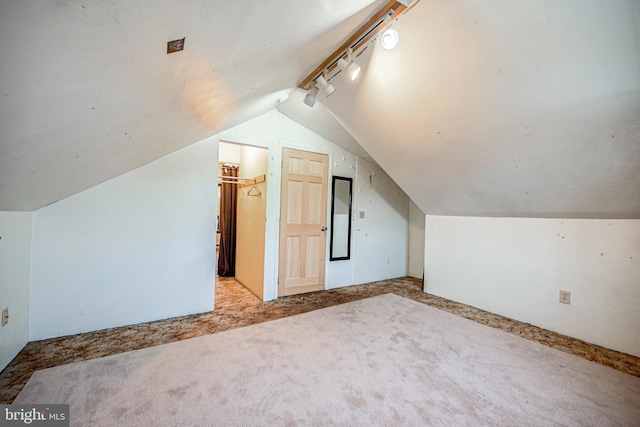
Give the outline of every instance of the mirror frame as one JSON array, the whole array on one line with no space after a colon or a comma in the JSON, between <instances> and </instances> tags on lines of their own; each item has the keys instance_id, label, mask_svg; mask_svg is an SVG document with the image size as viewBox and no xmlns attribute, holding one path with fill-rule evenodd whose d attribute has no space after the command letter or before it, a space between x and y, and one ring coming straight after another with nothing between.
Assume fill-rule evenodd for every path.
<instances>
[{"instance_id":1,"label":"mirror frame","mask_svg":"<svg viewBox=\"0 0 640 427\"><path fill-rule=\"evenodd\" d=\"M332 178L331 209L331 217L330 240L330 261L350 260L351 244L352 213L353 178L334 176ZM348 182L349 186L348 220L347 241L347 252L346 256L334 256L333 252L334 232L334 224L335 196L336 182L338 181L344 181Z\"/></svg>"}]
</instances>

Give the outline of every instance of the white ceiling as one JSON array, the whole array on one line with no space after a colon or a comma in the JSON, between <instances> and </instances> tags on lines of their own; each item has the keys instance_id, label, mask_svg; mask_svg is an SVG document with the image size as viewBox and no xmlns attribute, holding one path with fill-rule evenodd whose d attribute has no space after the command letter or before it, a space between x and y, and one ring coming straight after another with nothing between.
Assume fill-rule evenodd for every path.
<instances>
[{"instance_id":1,"label":"white ceiling","mask_svg":"<svg viewBox=\"0 0 640 427\"><path fill-rule=\"evenodd\" d=\"M278 105L277 109L282 113L316 133L348 150L352 153L370 162L375 163L369 154L353 137L343 126L339 121L321 102L317 102L312 109L302 102L307 92L300 89L296 89L285 102Z\"/></svg>"},{"instance_id":2,"label":"white ceiling","mask_svg":"<svg viewBox=\"0 0 640 427\"><path fill-rule=\"evenodd\" d=\"M606 218L640 218L640 1L566 0L559 2L552 0L511 1L431 0L421 2L393 25L400 34L400 43L393 51L385 51L376 43L358 59L363 67L363 76L355 85L339 75L333 82L337 90L328 98L318 98L425 213L447 215Z\"/></svg>"},{"instance_id":3,"label":"white ceiling","mask_svg":"<svg viewBox=\"0 0 640 427\"><path fill-rule=\"evenodd\" d=\"M330 0L229 1L211 0L117 0L105 1L67 0L45 1L2 0L0 8L0 210L34 210L112 178L275 108L280 98L293 91L297 83L348 36L350 32L379 8L384 0L351 0L347 2ZM166 42L186 37L184 51L166 55Z\"/></svg>"},{"instance_id":4,"label":"white ceiling","mask_svg":"<svg viewBox=\"0 0 640 427\"><path fill-rule=\"evenodd\" d=\"M341 74L332 79L337 91L311 108L302 103L303 92L293 87L385 2L366 0L295 0L224 2L216 0L48 1L2 0L0 12L0 210L34 210L119 175L274 108L321 135L381 165L426 213L460 215L622 218L640 218L640 4L635 0L484 0L423 0L393 24L400 34L399 47L387 52L374 42L357 58L364 71L357 82L346 82ZM166 41L186 37L184 52L166 55Z\"/></svg>"}]
</instances>

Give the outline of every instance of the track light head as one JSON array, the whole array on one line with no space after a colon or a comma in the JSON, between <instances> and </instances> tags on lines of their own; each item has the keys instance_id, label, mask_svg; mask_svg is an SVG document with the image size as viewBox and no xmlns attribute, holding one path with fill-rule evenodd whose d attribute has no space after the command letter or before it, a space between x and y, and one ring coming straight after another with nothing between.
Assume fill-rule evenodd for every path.
<instances>
[{"instance_id":1,"label":"track light head","mask_svg":"<svg viewBox=\"0 0 640 427\"><path fill-rule=\"evenodd\" d=\"M361 66L352 61L349 62L341 57L338 61L338 66L344 70L348 75L351 80L355 80L358 76L361 70Z\"/></svg>"},{"instance_id":2,"label":"track light head","mask_svg":"<svg viewBox=\"0 0 640 427\"><path fill-rule=\"evenodd\" d=\"M324 76L325 75L320 75L316 80L320 86L325 96L328 97L335 91L335 87L330 83L327 82Z\"/></svg>"},{"instance_id":3,"label":"track light head","mask_svg":"<svg viewBox=\"0 0 640 427\"><path fill-rule=\"evenodd\" d=\"M313 86L311 90L305 96L303 102L310 107L314 107L316 100L316 96L318 92L318 88L317 86Z\"/></svg>"},{"instance_id":4,"label":"track light head","mask_svg":"<svg viewBox=\"0 0 640 427\"><path fill-rule=\"evenodd\" d=\"M394 48L398 44L399 38L398 32L395 30L390 28L386 28L383 32L380 39L380 42L383 48L389 50Z\"/></svg>"},{"instance_id":5,"label":"track light head","mask_svg":"<svg viewBox=\"0 0 640 427\"><path fill-rule=\"evenodd\" d=\"M381 33L380 42L383 48L387 50L393 49L397 44L399 40L399 36L398 32L390 27L392 15L391 13L386 16L385 30Z\"/></svg>"},{"instance_id":6,"label":"track light head","mask_svg":"<svg viewBox=\"0 0 640 427\"><path fill-rule=\"evenodd\" d=\"M347 70L346 70L351 79L351 80L355 80L358 76L359 75L361 70L361 66L354 62L352 62L348 65Z\"/></svg>"}]
</instances>

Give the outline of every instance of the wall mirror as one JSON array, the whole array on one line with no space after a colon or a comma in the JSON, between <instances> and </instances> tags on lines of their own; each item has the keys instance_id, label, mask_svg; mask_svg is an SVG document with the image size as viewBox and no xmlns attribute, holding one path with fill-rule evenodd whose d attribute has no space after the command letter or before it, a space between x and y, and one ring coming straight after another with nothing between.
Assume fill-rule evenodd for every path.
<instances>
[{"instance_id":1,"label":"wall mirror","mask_svg":"<svg viewBox=\"0 0 640 427\"><path fill-rule=\"evenodd\" d=\"M351 227L352 197L352 178L334 176L332 180L332 194L331 217L330 242L330 261L350 259Z\"/></svg>"}]
</instances>

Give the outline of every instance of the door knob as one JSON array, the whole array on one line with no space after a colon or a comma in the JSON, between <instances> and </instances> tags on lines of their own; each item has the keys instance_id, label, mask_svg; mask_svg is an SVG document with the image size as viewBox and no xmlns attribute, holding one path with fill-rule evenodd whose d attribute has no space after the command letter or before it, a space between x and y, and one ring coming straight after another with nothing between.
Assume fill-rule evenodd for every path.
<instances>
[{"instance_id":1,"label":"door knob","mask_svg":"<svg viewBox=\"0 0 640 427\"><path fill-rule=\"evenodd\" d=\"M321 226L321 231L326 231L327 229L326 225L325 227L324 225L322 228Z\"/></svg>"}]
</instances>

